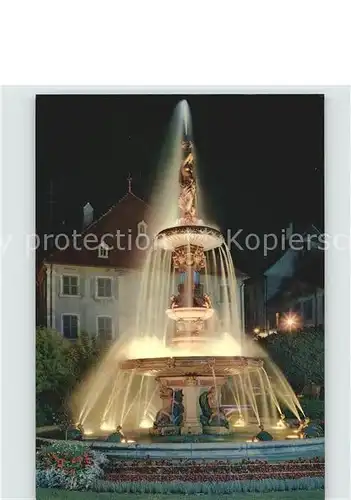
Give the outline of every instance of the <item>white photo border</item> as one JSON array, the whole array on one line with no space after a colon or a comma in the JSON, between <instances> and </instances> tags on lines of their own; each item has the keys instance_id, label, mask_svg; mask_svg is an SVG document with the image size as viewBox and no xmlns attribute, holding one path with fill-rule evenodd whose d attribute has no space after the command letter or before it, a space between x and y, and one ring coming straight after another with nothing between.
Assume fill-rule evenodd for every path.
<instances>
[{"instance_id":1,"label":"white photo border","mask_svg":"<svg viewBox=\"0 0 351 500\"><path fill-rule=\"evenodd\" d=\"M148 93L189 94L200 93L262 94L325 94L325 152L326 234L347 234L350 243L350 91L349 87L192 87L114 87L34 87L2 87L2 137L1 229L1 296L0 307L1 329L1 368L0 375L1 397L0 427L1 431L1 498L35 499L35 254L26 248L26 235L35 234L35 95L40 94L115 94ZM350 498L349 472L351 468L350 453L351 432L350 397L350 248L343 251L332 247L326 254L326 342L325 347L326 393L326 497L336 500Z\"/></svg>"}]
</instances>

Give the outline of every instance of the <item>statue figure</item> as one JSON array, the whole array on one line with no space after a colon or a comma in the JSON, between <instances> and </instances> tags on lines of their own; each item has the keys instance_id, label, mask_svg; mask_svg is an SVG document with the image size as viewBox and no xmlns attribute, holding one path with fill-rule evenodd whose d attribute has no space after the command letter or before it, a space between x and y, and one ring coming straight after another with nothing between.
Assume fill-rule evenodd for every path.
<instances>
[{"instance_id":1,"label":"statue figure","mask_svg":"<svg viewBox=\"0 0 351 500\"><path fill-rule=\"evenodd\" d=\"M161 398L163 402L163 407L157 412L154 424L154 429L160 429L166 426L180 426L183 421L184 407L183 402L183 395L182 390L178 390L174 391L170 388L165 387L161 387L160 394Z\"/></svg>"},{"instance_id":2,"label":"statue figure","mask_svg":"<svg viewBox=\"0 0 351 500\"><path fill-rule=\"evenodd\" d=\"M170 308L172 309L178 307L177 298L177 296L173 295L172 294L170 301Z\"/></svg>"},{"instance_id":3,"label":"statue figure","mask_svg":"<svg viewBox=\"0 0 351 500\"><path fill-rule=\"evenodd\" d=\"M196 289L200 289L199 285L192 284L192 307L198 307L211 308L212 306L211 300L208 294L205 293L203 296L200 296L195 293ZM173 308L181 307L185 307L187 304L185 293L185 289L184 284L178 284L178 295L172 295L170 301L170 306L173 310Z\"/></svg>"},{"instance_id":4,"label":"statue figure","mask_svg":"<svg viewBox=\"0 0 351 500\"><path fill-rule=\"evenodd\" d=\"M208 294L206 292L203 297L203 307L209 308L213 307L212 306L211 300Z\"/></svg>"},{"instance_id":5,"label":"statue figure","mask_svg":"<svg viewBox=\"0 0 351 500\"><path fill-rule=\"evenodd\" d=\"M321 425L317 422L311 422L309 418L307 416L304 422L304 425L299 435L299 437L304 439L315 438L323 437L324 435L324 431Z\"/></svg>"},{"instance_id":6,"label":"statue figure","mask_svg":"<svg viewBox=\"0 0 351 500\"><path fill-rule=\"evenodd\" d=\"M273 436L265 430L263 425L261 423L259 426L260 432L251 440L254 442L265 441L269 441L273 440Z\"/></svg>"},{"instance_id":7,"label":"statue figure","mask_svg":"<svg viewBox=\"0 0 351 500\"><path fill-rule=\"evenodd\" d=\"M229 428L229 423L225 415L221 409L218 404L217 397L217 391L215 387L211 387L209 390L202 393L199 399L200 409L201 407L202 414L200 417L201 424L205 426L209 426L224 427Z\"/></svg>"},{"instance_id":8,"label":"statue figure","mask_svg":"<svg viewBox=\"0 0 351 500\"><path fill-rule=\"evenodd\" d=\"M183 284L179 284L178 287L178 295L172 295L171 298L171 308L182 307L185 305L185 293L184 286Z\"/></svg>"},{"instance_id":9,"label":"statue figure","mask_svg":"<svg viewBox=\"0 0 351 500\"><path fill-rule=\"evenodd\" d=\"M173 407L172 412L173 424L177 426L178 426L182 425L183 421L184 408L183 401L183 394L182 390L176 390L174 392Z\"/></svg>"},{"instance_id":10,"label":"statue figure","mask_svg":"<svg viewBox=\"0 0 351 500\"><path fill-rule=\"evenodd\" d=\"M125 440L125 436L123 432L121 424L120 426L119 424L116 428L115 432L114 432L107 437L106 441L111 442L124 442Z\"/></svg>"},{"instance_id":11,"label":"statue figure","mask_svg":"<svg viewBox=\"0 0 351 500\"><path fill-rule=\"evenodd\" d=\"M181 144L184 151L185 160L183 160L180 168L179 177L180 191L179 200L178 204L182 214L181 221L186 224L188 223L192 224L195 222L196 214L195 204L196 194L196 182L194 174L194 157L192 151L192 145L190 141L185 141Z\"/></svg>"},{"instance_id":12,"label":"statue figure","mask_svg":"<svg viewBox=\"0 0 351 500\"><path fill-rule=\"evenodd\" d=\"M296 431L297 435L301 438L303 438L304 434L304 429L309 426L310 421L309 417L304 418L306 419L302 419L298 428Z\"/></svg>"},{"instance_id":13,"label":"statue figure","mask_svg":"<svg viewBox=\"0 0 351 500\"><path fill-rule=\"evenodd\" d=\"M70 425L66 430L66 439L69 440L76 440L80 441L83 439L84 433L84 429L81 423L74 425Z\"/></svg>"}]
</instances>

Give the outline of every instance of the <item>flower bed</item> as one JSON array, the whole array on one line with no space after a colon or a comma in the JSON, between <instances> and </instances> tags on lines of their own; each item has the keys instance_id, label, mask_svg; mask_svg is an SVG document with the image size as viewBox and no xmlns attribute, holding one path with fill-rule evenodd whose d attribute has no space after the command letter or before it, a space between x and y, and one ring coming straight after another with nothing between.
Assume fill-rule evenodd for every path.
<instances>
[{"instance_id":1,"label":"flower bed","mask_svg":"<svg viewBox=\"0 0 351 500\"><path fill-rule=\"evenodd\" d=\"M253 461L247 460L238 463L221 461L208 462L182 461L174 462L167 460L152 461L148 460L122 461L117 460L109 462L106 468L105 479L109 481L120 482L148 481L165 483L178 481L187 482L209 482L247 481L267 479L297 479L309 477L324 477L324 459L316 458L312 460L301 459L278 463L271 463L257 460Z\"/></svg>"},{"instance_id":2,"label":"flower bed","mask_svg":"<svg viewBox=\"0 0 351 500\"><path fill-rule=\"evenodd\" d=\"M58 442L53 444L43 447L37 452L37 470L36 475L38 487L61 488L75 490L86 490L90 488L95 484L97 479L102 477L104 473L102 467L107 461L104 455L88 448L84 445L76 443Z\"/></svg>"},{"instance_id":3,"label":"flower bed","mask_svg":"<svg viewBox=\"0 0 351 500\"><path fill-rule=\"evenodd\" d=\"M104 455L93 450L84 443L58 442L41 448L37 455L37 488L59 488L69 490L91 490L96 492L154 494L158 493L205 494L221 494L239 492L260 492L294 490L311 490L324 488L324 459L316 458L312 460L302 459L276 463L270 463L266 461L246 459L240 462L218 460L214 461L176 460L159 460L143 459L135 460L107 459Z\"/></svg>"}]
</instances>

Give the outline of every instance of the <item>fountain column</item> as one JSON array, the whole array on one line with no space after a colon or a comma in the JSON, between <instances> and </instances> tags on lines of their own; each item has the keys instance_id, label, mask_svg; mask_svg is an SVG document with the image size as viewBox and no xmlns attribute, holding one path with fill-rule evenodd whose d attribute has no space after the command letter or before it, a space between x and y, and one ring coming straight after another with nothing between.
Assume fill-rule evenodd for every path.
<instances>
[{"instance_id":1,"label":"fountain column","mask_svg":"<svg viewBox=\"0 0 351 500\"><path fill-rule=\"evenodd\" d=\"M184 398L183 402L185 410L184 422L181 430L182 434L202 434L202 426L200 420L199 398L201 389L197 377L187 377L184 381L184 385L183 392Z\"/></svg>"}]
</instances>

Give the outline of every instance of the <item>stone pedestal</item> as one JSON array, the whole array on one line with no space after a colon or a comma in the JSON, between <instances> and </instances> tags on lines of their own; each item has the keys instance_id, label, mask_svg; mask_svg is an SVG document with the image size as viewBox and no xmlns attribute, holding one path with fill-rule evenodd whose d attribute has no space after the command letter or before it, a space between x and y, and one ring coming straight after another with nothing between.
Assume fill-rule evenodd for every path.
<instances>
[{"instance_id":1,"label":"stone pedestal","mask_svg":"<svg viewBox=\"0 0 351 500\"><path fill-rule=\"evenodd\" d=\"M175 436L180 434L180 428L179 426L171 425L167 425L159 428L152 428L149 430L149 434L153 436Z\"/></svg>"},{"instance_id":2,"label":"stone pedestal","mask_svg":"<svg viewBox=\"0 0 351 500\"><path fill-rule=\"evenodd\" d=\"M162 402L162 407L157 416L161 420L165 416L170 416L172 409L172 405L171 392L178 390L182 391L183 397L182 403L184 408L183 419L181 430L181 435L198 435L204 432L207 434L225 434L229 432L227 428L221 426L209 425L204 430L200 419L201 411L199 400L202 391L208 391L216 383L217 391L220 391L221 387L226 381L226 377L216 377L215 382L213 377L207 376L191 376L171 377L159 377L158 381L160 385L160 395ZM162 423L157 429L152 432L160 434L166 431L165 426L171 425L171 422L167 423ZM220 397L218 401L218 407L220 404Z\"/></svg>"},{"instance_id":3,"label":"stone pedestal","mask_svg":"<svg viewBox=\"0 0 351 500\"><path fill-rule=\"evenodd\" d=\"M202 426L200 421L199 400L200 393L201 389L196 378L189 377L189 378L185 380L185 384L183 389L184 401L185 412L183 424L181 431L183 435L189 434L193 435L202 434Z\"/></svg>"}]
</instances>

